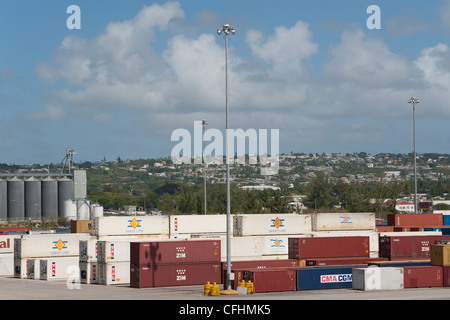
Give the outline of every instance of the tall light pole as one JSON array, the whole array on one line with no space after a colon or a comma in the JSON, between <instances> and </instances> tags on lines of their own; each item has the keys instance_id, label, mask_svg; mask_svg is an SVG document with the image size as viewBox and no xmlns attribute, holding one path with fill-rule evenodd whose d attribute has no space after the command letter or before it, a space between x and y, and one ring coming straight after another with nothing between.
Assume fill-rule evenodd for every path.
<instances>
[{"instance_id":1,"label":"tall light pole","mask_svg":"<svg viewBox=\"0 0 450 320\"><path fill-rule=\"evenodd\" d=\"M416 147L415 128L415 104L417 104L420 102L418 98L413 97L412 96L408 102L413 104L413 134L414 154L414 213L418 213L417 208L418 210L417 201L417 179L416 160Z\"/></svg>"},{"instance_id":2,"label":"tall light pole","mask_svg":"<svg viewBox=\"0 0 450 320\"><path fill-rule=\"evenodd\" d=\"M204 154L205 146L204 139L202 139L203 141L203 151L202 149L204 168L203 167L204 181L204 213L206 216L207 212L207 206L206 187L206 169L207 165L205 160L205 156ZM203 119L202 122L202 126L203 132L202 136L204 137L205 132L205 128L208 123L207 120Z\"/></svg>"},{"instance_id":3,"label":"tall light pole","mask_svg":"<svg viewBox=\"0 0 450 320\"><path fill-rule=\"evenodd\" d=\"M229 156L228 133L229 126L228 109L228 37L230 33L235 36L236 30L228 24L224 24L221 29L217 29L217 34L220 35L224 34L225 38L225 76L226 115L226 156L226 187L227 199L226 203L227 235L227 290L231 290L231 243L230 238L231 228L230 221L231 217L230 198Z\"/></svg>"}]
</instances>

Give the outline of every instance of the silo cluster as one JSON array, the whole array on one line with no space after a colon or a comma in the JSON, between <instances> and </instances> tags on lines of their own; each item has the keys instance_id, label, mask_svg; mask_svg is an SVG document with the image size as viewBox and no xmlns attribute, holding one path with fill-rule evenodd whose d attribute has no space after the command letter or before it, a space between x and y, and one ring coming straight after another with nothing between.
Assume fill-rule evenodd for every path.
<instances>
[{"instance_id":1,"label":"silo cluster","mask_svg":"<svg viewBox=\"0 0 450 320\"><path fill-rule=\"evenodd\" d=\"M98 211L97 205L92 205L85 197L86 192L85 171L82 174L66 175L30 175L18 174L14 176L6 176L0 177L0 223L29 221L30 222L47 222L56 221L60 218L64 218L70 220L80 219L82 214L83 219L89 219L93 215L94 211ZM84 197L80 198L80 192Z\"/></svg>"}]
</instances>

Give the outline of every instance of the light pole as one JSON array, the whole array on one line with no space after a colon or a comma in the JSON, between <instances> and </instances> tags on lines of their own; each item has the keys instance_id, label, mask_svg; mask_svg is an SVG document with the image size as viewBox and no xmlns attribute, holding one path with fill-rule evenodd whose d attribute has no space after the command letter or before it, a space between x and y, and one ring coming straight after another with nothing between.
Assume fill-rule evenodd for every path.
<instances>
[{"instance_id":1,"label":"light pole","mask_svg":"<svg viewBox=\"0 0 450 320\"><path fill-rule=\"evenodd\" d=\"M417 180L416 161L416 148L415 129L415 104L417 104L420 102L418 98L413 97L412 96L408 102L413 104L413 134L414 154L414 213L418 213L417 208Z\"/></svg>"},{"instance_id":2,"label":"light pole","mask_svg":"<svg viewBox=\"0 0 450 320\"><path fill-rule=\"evenodd\" d=\"M228 37L230 34L235 35L235 29L228 24L224 24L221 29L217 29L217 34L220 35L224 34L225 38L225 71L226 111L226 172L226 187L227 199L226 203L227 235L227 290L231 290L231 243L230 238L231 228L230 221L231 217L230 198L230 189L229 166L229 156L228 133L229 126L228 109Z\"/></svg>"},{"instance_id":3,"label":"light pole","mask_svg":"<svg viewBox=\"0 0 450 320\"><path fill-rule=\"evenodd\" d=\"M204 178L204 213L206 216L207 212L207 206L206 187L206 169L207 165L205 159L204 153L205 147L204 139L202 139L203 141L203 152L202 150L204 166L203 170ZM202 136L204 137L205 132L205 128L208 123L207 120L203 119L202 122L202 127L203 131Z\"/></svg>"}]
</instances>

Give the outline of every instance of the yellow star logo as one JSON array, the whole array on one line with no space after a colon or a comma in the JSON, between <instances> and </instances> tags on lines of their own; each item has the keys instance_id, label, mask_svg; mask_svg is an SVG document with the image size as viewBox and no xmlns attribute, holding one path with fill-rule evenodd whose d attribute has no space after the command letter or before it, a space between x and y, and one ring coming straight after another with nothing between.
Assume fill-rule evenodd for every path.
<instances>
[{"instance_id":1,"label":"yellow star logo","mask_svg":"<svg viewBox=\"0 0 450 320\"><path fill-rule=\"evenodd\" d=\"M61 239L59 240L55 243L55 247L59 249L61 251L65 246L65 244Z\"/></svg>"},{"instance_id":2,"label":"yellow star logo","mask_svg":"<svg viewBox=\"0 0 450 320\"><path fill-rule=\"evenodd\" d=\"M133 228L134 229L139 226L139 223L136 219L135 217L130 223L130 224Z\"/></svg>"}]
</instances>

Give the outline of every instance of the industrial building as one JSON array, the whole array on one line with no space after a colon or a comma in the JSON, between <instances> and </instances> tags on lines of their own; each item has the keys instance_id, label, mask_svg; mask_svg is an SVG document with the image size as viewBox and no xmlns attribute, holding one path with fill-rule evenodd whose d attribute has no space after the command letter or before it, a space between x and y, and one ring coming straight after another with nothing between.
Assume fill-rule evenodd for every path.
<instances>
[{"instance_id":1,"label":"industrial building","mask_svg":"<svg viewBox=\"0 0 450 320\"><path fill-rule=\"evenodd\" d=\"M73 219L77 219L81 212L86 212L83 214L89 216L92 210L89 202L86 198L87 193L86 170L73 170L72 172L66 173L24 173L20 174L12 173L0 173L0 223L17 222L52 222L62 218Z\"/></svg>"}]
</instances>

